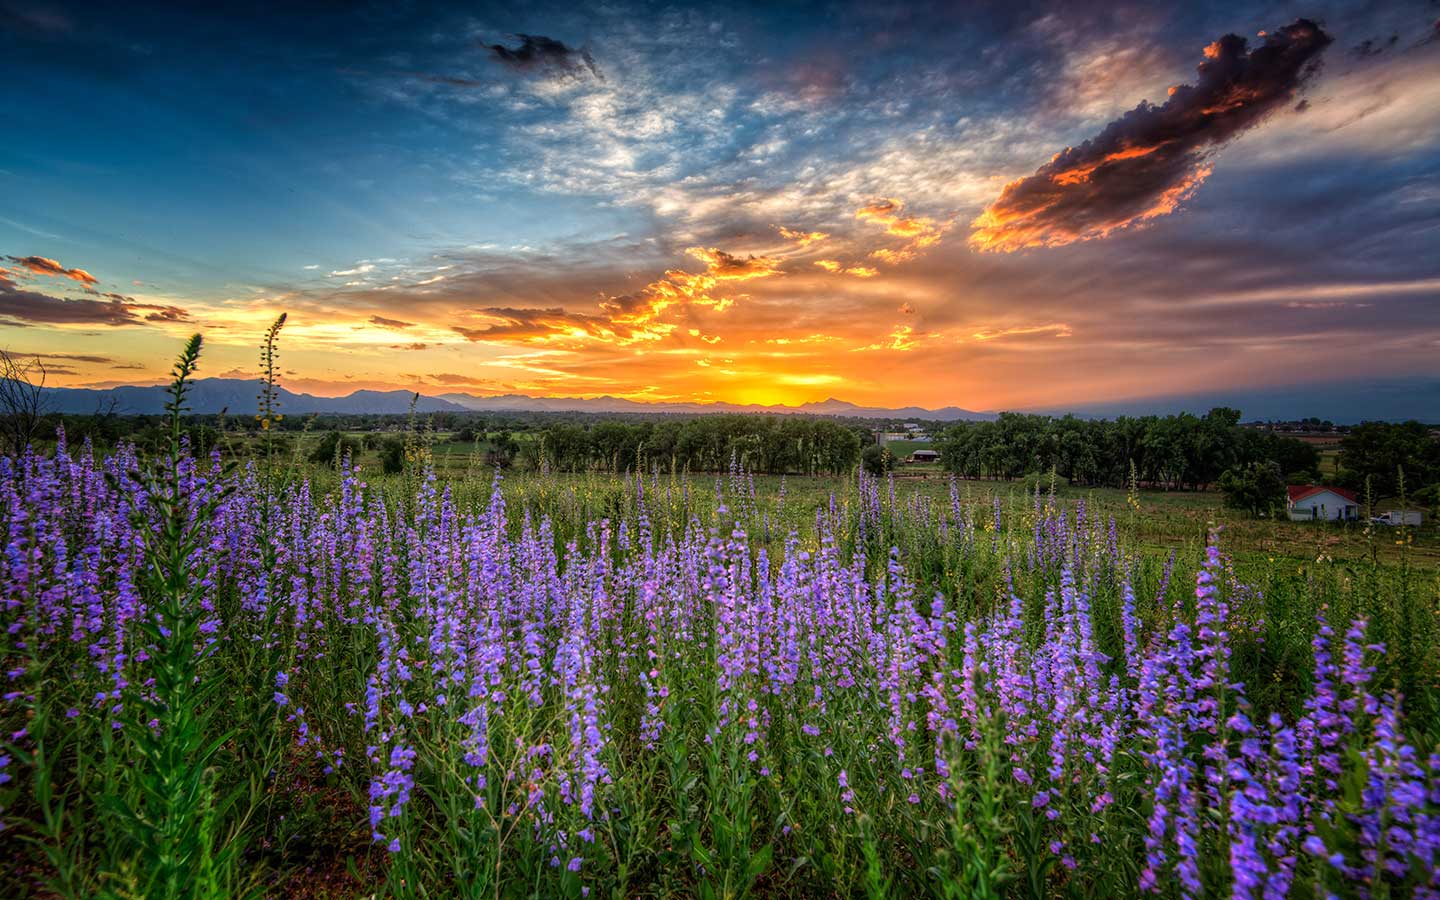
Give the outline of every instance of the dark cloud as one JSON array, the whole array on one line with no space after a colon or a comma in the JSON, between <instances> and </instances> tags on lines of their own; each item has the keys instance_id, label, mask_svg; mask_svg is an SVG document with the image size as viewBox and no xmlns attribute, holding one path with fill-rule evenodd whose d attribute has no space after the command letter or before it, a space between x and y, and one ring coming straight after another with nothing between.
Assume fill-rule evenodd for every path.
<instances>
[{"instance_id":1,"label":"dark cloud","mask_svg":"<svg viewBox=\"0 0 1440 900\"><path fill-rule=\"evenodd\" d=\"M397 350L420 351L428 348L429 344L421 342L414 342L407 344L400 344L390 345L390 349Z\"/></svg>"},{"instance_id":2,"label":"dark cloud","mask_svg":"<svg viewBox=\"0 0 1440 900\"><path fill-rule=\"evenodd\" d=\"M29 352L12 352L11 356L30 359L51 360L100 364L107 364L114 361L109 357L77 354L61 353Z\"/></svg>"},{"instance_id":3,"label":"dark cloud","mask_svg":"<svg viewBox=\"0 0 1440 900\"><path fill-rule=\"evenodd\" d=\"M450 386L467 386L495 384L494 379L480 378L468 375L449 373L437 373L426 376L435 383Z\"/></svg>"},{"instance_id":4,"label":"dark cloud","mask_svg":"<svg viewBox=\"0 0 1440 900\"><path fill-rule=\"evenodd\" d=\"M73 30L73 22L61 13L41 8L27 9L7 4L0 8L0 26L7 27L17 32L46 37L67 33Z\"/></svg>"},{"instance_id":5,"label":"dark cloud","mask_svg":"<svg viewBox=\"0 0 1440 900\"><path fill-rule=\"evenodd\" d=\"M4 282L0 287L0 317L8 320L4 324L94 324L117 325L133 324L137 317L122 303L84 298L61 298L15 287Z\"/></svg>"},{"instance_id":6,"label":"dark cloud","mask_svg":"<svg viewBox=\"0 0 1440 900\"><path fill-rule=\"evenodd\" d=\"M172 322L189 321L188 311L178 307L144 303L116 294L104 295L105 299L56 297L18 287L11 281L0 279L0 318L7 325L48 324L99 324L117 326L140 324L144 322Z\"/></svg>"},{"instance_id":7,"label":"dark cloud","mask_svg":"<svg viewBox=\"0 0 1440 900\"><path fill-rule=\"evenodd\" d=\"M1400 38L1398 33L1391 35L1388 39L1374 38L1368 38L1351 48L1350 52L1353 57L1362 58L1380 55L1392 49L1399 43Z\"/></svg>"},{"instance_id":8,"label":"dark cloud","mask_svg":"<svg viewBox=\"0 0 1440 900\"><path fill-rule=\"evenodd\" d=\"M897 215L902 207L901 201L885 198L878 198L870 201L856 211L856 218L886 219Z\"/></svg>"},{"instance_id":9,"label":"dark cloud","mask_svg":"<svg viewBox=\"0 0 1440 900\"><path fill-rule=\"evenodd\" d=\"M454 326L452 330L471 341L530 341L566 334L598 337L616 335L616 326L609 320L603 317L568 312L559 307L538 308L489 307L478 311L482 314L500 322L480 328Z\"/></svg>"},{"instance_id":10,"label":"dark cloud","mask_svg":"<svg viewBox=\"0 0 1440 900\"><path fill-rule=\"evenodd\" d=\"M745 258L722 250L697 248L690 253L707 263L707 272L719 278L732 279L747 279L753 277L762 277L774 274L777 270L777 261L771 257L749 255Z\"/></svg>"},{"instance_id":11,"label":"dark cloud","mask_svg":"<svg viewBox=\"0 0 1440 900\"><path fill-rule=\"evenodd\" d=\"M582 77L587 71L598 80L604 80L588 50L572 48L557 40L541 35L517 34L513 36L521 41L520 46L511 48L499 43L482 45L490 52L492 58L513 70L527 74L554 73L574 77Z\"/></svg>"},{"instance_id":12,"label":"dark cloud","mask_svg":"<svg viewBox=\"0 0 1440 900\"><path fill-rule=\"evenodd\" d=\"M1174 211L1210 173L1210 156L1220 146L1293 101L1332 38L1312 21L1304 19L1265 35L1263 44L1251 51L1245 39L1230 33L1206 47L1195 84L1175 86L1163 106L1143 103L1079 146L1066 148L1030 177L1011 182L974 223L970 243L978 249L1005 252L1036 246L1056 246L1096 238Z\"/></svg>"},{"instance_id":13,"label":"dark cloud","mask_svg":"<svg viewBox=\"0 0 1440 900\"><path fill-rule=\"evenodd\" d=\"M189 322L190 318L188 311L179 307L164 305L133 302L133 298L126 298L126 306L133 311L145 311L144 317L146 321L155 322Z\"/></svg>"},{"instance_id":14,"label":"dark cloud","mask_svg":"<svg viewBox=\"0 0 1440 900\"><path fill-rule=\"evenodd\" d=\"M34 275L43 276L68 278L86 285L94 285L99 282L94 276L82 269L65 267L55 260L38 256L28 256L24 257L8 256L7 260Z\"/></svg>"},{"instance_id":15,"label":"dark cloud","mask_svg":"<svg viewBox=\"0 0 1440 900\"><path fill-rule=\"evenodd\" d=\"M401 320L388 318L377 315L372 315L369 320L369 323L378 327L396 330L402 330L414 327L415 323Z\"/></svg>"}]
</instances>

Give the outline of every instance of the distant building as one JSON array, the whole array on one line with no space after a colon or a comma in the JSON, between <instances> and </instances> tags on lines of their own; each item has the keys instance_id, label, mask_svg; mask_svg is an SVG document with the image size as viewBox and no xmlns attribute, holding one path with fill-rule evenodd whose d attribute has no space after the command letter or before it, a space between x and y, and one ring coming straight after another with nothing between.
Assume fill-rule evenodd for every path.
<instances>
[{"instance_id":1,"label":"distant building","mask_svg":"<svg viewBox=\"0 0 1440 900\"><path fill-rule=\"evenodd\" d=\"M1322 486L1292 485L1287 487L1288 493L1287 511L1291 520L1300 521L1324 520L1339 521L1351 521L1359 518L1358 497L1354 492L1343 488Z\"/></svg>"},{"instance_id":2,"label":"distant building","mask_svg":"<svg viewBox=\"0 0 1440 900\"><path fill-rule=\"evenodd\" d=\"M925 463L938 462L940 456L939 452L931 449L917 449L910 454L907 461L911 463Z\"/></svg>"}]
</instances>

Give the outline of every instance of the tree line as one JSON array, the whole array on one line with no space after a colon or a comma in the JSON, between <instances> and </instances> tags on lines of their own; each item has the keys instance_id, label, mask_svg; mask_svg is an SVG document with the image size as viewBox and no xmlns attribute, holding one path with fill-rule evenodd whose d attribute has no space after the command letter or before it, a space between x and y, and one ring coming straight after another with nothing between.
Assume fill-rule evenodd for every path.
<instances>
[{"instance_id":1,"label":"tree line","mask_svg":"<svg viewBox=\"0 0 1440 900\"><path fill-rule=\"evenodd\" d=\"M543 429L535 439L522 446L521 455L525 462L558 471L647 471L655 468L709 472L724 471L736 462L749 471L773 474L847 474L855 468L869 431L825 419L796 416L781 417L734 414L701 416L657 422L603 421L590 426L562 422Z\"/></svg>"},{"instance_id":2,"label":"tree line","mask_svg":"<svg viewBox=\"0 0 1440 900\"><path fill-rule=\"evenodd\" d=\"M1427 426L1415 420L1401 423L1367 422L1351 428L1340 443L1338 484L1360 491L1369 490L1374 496L1398 496L1402 492L1432 506L1440 504L1440 443Z\"/></svg>"},{"instance_id":3,"label":"tree line","mask_svg":"<svg viewBox=\"0 0 1440 900\"><path fill-rule=\"evenodd\" d=\"M1300 440L1239 426L1240 411L1221 407L1200 416L1187 413L1165 416L1122 417L1104 420L1002 412L995 421L957 423L944 432L938 442L942 466L961 477L1007 479L1051 471L1076 485L1125 487L1133 476L1141 485L1174 490L1202 490L1216 483L1227 469L1261 461L1274 463L1288 480L1306 482L1317 478L1320 456L1316 448Z\"/></svg>"}]
</instances>

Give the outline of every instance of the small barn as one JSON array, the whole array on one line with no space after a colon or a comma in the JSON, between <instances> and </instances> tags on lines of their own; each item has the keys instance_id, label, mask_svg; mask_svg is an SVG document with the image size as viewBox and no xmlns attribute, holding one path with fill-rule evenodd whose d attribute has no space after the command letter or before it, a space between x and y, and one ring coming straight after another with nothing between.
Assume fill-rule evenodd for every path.
<instances>
[{"instance_id":1,"label":"small barn","mask_svg":"<svg viewBox=\"0 0 1440 900\"><path fill-rule=\"evenodd\" d=\"M938 462L940 456L939 452L931 449L917 449L912 452L908 458L908 462L913 463L929 463Z\"/></svg>"},{"instance_id":2,"label":"small barn","mask_svg":"<svg viewBox=\"0 0 1440 900\"><path fill-rule=\"evenodd\" d=\"M1359 506L1357 494L1344 488L1309 485L1292 485L1287 487L1288 493L1287 511L1291 520L1300 521L1351 521L1359 518Z\"/></svg>"}]
</instances>

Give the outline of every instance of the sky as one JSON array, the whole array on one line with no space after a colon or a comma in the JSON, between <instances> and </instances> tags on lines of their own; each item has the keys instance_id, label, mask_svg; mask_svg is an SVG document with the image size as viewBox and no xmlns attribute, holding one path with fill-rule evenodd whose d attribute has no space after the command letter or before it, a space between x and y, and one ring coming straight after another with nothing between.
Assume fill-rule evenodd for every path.
<instances>
[{"instance_id":1,"label":"sky","mask_svg":"<svg viewBox=\"0 0 1440 900\"><path fill-rule=\"evenodd\" d=\"M50 385L97 386L161 381L185 336L203 333L202 375L254 378L263 330L283 310L282 382L293 390L336 396L361 388L796 404L833 396L865 405L1037 409L1224 391L1440 377L1440 1L1339 3L1038 3L494 4L86 4L0 0L0 348L43 360Z\"/></svg>"}]
</instances>

